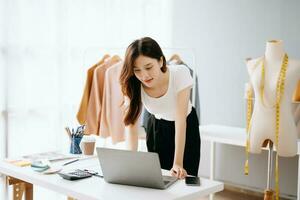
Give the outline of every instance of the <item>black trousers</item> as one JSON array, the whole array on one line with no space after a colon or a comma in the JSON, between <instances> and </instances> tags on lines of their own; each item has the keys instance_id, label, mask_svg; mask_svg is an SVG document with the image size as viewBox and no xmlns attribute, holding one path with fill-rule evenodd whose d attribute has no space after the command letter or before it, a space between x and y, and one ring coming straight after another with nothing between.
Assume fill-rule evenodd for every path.
<instances>
[{"instance_id":1,"label":"black trousers","mask_svg":"<svg viewBox=\"0 0 300 200\"><path fill-rule=\"evenodd\" d=\"M154 152L158 153L161 166L162 169L170 170L173 166L175 147L175 122L161 119L156 119L154 115L151 114L148 119L147 123L146 134L147 132L146 138L147 148L149 152ZM196 112L193 107L191 113L187 116L186 139L184 153L183 166L189 175L197 176L200 162L200 153L201 143L198 118Z\"/></svg>"}]
</instances>

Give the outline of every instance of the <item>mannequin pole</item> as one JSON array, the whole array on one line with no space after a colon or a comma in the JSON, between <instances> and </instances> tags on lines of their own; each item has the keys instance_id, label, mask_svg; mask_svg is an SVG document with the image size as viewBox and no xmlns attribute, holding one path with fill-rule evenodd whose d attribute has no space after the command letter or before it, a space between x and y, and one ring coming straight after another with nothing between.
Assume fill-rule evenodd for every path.
<instances>
[{"instance_id":1,"label":"mannequin pole","mask_svg":"<svg viewBox=\"0 0 300 200\"><path fill-rule=\"evenodd\" d=\"M272 178L272 171L273 165L272 167L273 155L273 142L269 140L268 143L268 170L267 183L267 187L264 194L264 200L273 200L273 191L271 190Z\"/></svg>"},{"instance_id":2,"label":"mannequin pole","mask_svg":"<svg viewBox=\"0 0 300 200\"><path fill-rule=\"evenodd\" d=\"M267 189L270 189L271 188L272 180L272 174L273 162L272 164L273 158L273 144L270 140L268 144L269 149L268 150L268 172L267 185Z\"/></svg>"}]
</instances>

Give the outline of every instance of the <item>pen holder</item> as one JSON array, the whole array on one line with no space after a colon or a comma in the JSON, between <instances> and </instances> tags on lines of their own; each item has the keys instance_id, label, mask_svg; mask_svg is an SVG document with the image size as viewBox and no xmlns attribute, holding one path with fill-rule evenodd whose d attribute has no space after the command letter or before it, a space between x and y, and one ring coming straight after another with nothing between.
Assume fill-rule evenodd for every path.
<instances>
[{"instance_id":1,"label":"pen holder","mask_svg":"<svg viewBox=\"0 0 300 200\"><path fill-rule=\"evenodd\" d=\"M82 136L80 136L74 137L74 135L71 139L70 152L72 154L81 154L82 152L80 147L80 143L82 138Z\"/></svg>"}]
</instances>

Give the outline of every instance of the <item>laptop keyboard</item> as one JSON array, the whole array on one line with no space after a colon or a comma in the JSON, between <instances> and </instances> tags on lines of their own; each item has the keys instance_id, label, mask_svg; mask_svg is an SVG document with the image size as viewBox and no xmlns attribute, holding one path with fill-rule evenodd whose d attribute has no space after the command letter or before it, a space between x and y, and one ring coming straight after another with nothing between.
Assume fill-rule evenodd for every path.
<instances>
[{"instance_id":1,"label":"laptop keyboard","mask_svg":"<svg viewBox=\"0 0 300 200\"><path fill-rule=\"evenodd\" d=\"M164 181L164 185L166 185L171 182L169 181Z\"/></svg>"},{"instance_id":2,"label":"laptop keyboard","mask_svg":"<svg viewBox=\"0 0 300 200\"><path fill-rule=\"evenodd\" d=\"M172 181L174 181L174 177L170 176L163 176L163 181L165 186L166 185L168 184Z\"/></svg>"}]
</instances>

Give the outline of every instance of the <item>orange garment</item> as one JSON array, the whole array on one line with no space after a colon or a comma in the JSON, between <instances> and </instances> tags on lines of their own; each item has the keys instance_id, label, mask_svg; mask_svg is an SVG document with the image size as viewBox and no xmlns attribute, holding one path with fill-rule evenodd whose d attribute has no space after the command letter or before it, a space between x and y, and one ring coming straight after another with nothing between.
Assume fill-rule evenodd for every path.
<instances>
[{"instance_id":1,"label":"orange garment","mask_svg":"<svg viewBox=\"0 0 300 200\"><path fill-rule=\"evenodd\" d=\"M112 142L114 144L121 141L125 141L125 125L123 121L124 116L125 112L124 106L121 106L124 99L121 89L121 85L120 84L119 79L123 65L123 62L120 62L108 68L105 74L105 78L103 98L102 107L101 117L100 136L105 138L111 136Z\"/></svg>"},{"instance_id":2,"label":"orange garment","mask_svg":"<svg viewBox=\"0 0 300 200\"><path fill-rule=\"evenodd\" d=\"M116 63L120 61L120 59L117 55L113 57L105 60L101 65L97 67L94 71L90 96L88 104L86 120L85 134L94 134L99 135L100 124L101 118L103 91L103 90L105 78L105 73L107 69Z\"/></svg>"},{"instance_id":3,"label":"orange garment","mask_svg":"<svg viewBox=\"0 0 300 200\"><path fill-rule=\"evenodd\" d=\"M293 101L295 102L299 102L300 100L300 79L297 84L297 88L296 86L293 96Z\"/></svg>"},{"instance_id":4,"label":"orange garment","mask_svg":"<svg viewBox=\"0 0 300 200\"><path fill-rule=\"evenodd\" d=\"M87 76L84 90L79 109L77 113L77 118L78 122L82 125L85 124L86 120L87 111L90 94L90 90L91 90L93 74L96 67L97 67L103 63L105 59L109 58L109 55L104 55L104 57L97 63L88 69L87 74Z\"/></svg>"}]
</instances>

